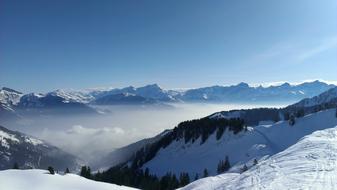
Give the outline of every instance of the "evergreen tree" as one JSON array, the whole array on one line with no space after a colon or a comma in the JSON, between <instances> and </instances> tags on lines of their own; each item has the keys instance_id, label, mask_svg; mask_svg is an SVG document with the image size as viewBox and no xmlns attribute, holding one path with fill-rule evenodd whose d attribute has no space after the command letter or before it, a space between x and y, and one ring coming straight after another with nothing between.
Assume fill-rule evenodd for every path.
<instances>
[{"instance_id":1,"label":"evergreen tree","mask_svg":"<svg viewBox=\"0 0 337 190\"><path fill-rule=\"evenodd\" d=\"M246 164L241 168L241 173L242 173L248 170L248 168Z\"/></svg>"},{"instance_id":2,"label":"evergreen tree","mask_svg":"<svg viewBox=\"0 0 337 190\"><path fill-rule=\"evenodd\" d=\"M257 165L258 163L257 159L254 159L254 165Z\"/></svg>"},{"instance_id":3,"label":"evergreen tree","mask_svg":"<svg viewBox=\"0 0 337 190\"><path fill-rule=\"evenodd\" d=\"M208 175L208 170L205 168L203 172L203 177L208 177L209 173Z\"/></svg>"},{"instance_id":4,"label":"evergreen tree","mask_svg":"<svg viewBox=\"0 0 337 190\"><path fill-rule=\"evenodd\" d=\"M149 170L150 169L146 168L144 173L145 177L149 177Z\"/></svg>"},{"instance_id":5,"label":"evergreen tree","mask_svg":"<svg viewBox=\"0 0 337 190\"><path fill-rule=\"evenodd\" d=\"M46 169L48 170L50 174L54 175L55 173L54 168L50 166Z\"/></svg>"},{"instance_id":6,"label":"evergreen tree","mask_svg":"<svg viewBox=\"0 0 337 190\"><path fill-rule=\"evenodd\" d=\"M226 156L224 166L224 171L228 171L230 168L230 164L228 156Z\"/></svg>"},{"instance_id":7,"label":"evergreen tree","mask_svg":"<svg viewBox=\"0 0 337 190\"><path fill-rule=\"evenodd\" d=\"M217 173L219 174L229 170L230 169L230 165L229 161L228 156L226 156L225 161L221 160L219 162L217 168Z\"/></svg>"},{"instance_id":8,"label":"evergreen tree","mask_svg":"<svg viewBox=\"0 0 337 190\"><path fill-rule=\"evenodd\" d=\"M13 166L13 169L19 169L18 163L16 161Z\"/></svg>"},{"instance_id":9,"label":"evergreen tree","mask_svg":"<svg viewBox=\"0 0 337 190\"><path fill-rule=\"evenodd\" d=\"M292 113L292 115L290 115L289 121L289 125L292 126L295 124L295 117Z\"/></svg>"},{"instance_id":10,"label":"evergreen tree","mask_svg":"<svg viewBox=\"0 0 337 190\"><path fill-rule=\"evenodd\" d=\"M222 136L224 132L224 128L223 127L219 127L216 134L216 139L219 140Z\"/></svg>"},{"instance_id":11,"label":"evergreen tree","mask_svg":"<svg viewBox=\"0 0 337 190\"><path fill-rule=\"evenodd\" d=\"M84 166L81 167L80 176L90 179L92 178L91 171L90 167Z\"/></svg>"},{"instance_id":12,"label":"evergreen tree","mask_svg":"<svg viewBox=\"0 0 337 190\"><path fill-rule=\"evenodd\" d=\"M190 174L182 172L180 175L180 179L179 177L180 181L180 186L184 186L188 184L189 184L190 180L189 175Z\"/></svg>"},{"instance_id":13,"label":"evergreen tree","mask_svg":"<svg viewBox=\"0 0 337 190\"><path fill-rule=\"evenodd\" d=\"M199 179L199 176L197 172L194 178L194 181Z\"/></svg>"},{"instance_id":14,"label":"evergreen tree","mask_svg":"<svg viewBox=\"0 0 337 190\"><path fill-rule=\"evenodd\" d=\"M285 114L284 112L284 120L289 120L290 119L290 115L287 111Z\"/></svg>"},{"instance_id":15,"label":"evergreen tree","mask_svg":"<svg viewBox=\"0 0 337 190\"><path fill-rule=\"evenodd\" d=\"M222 169L223 167L223 162L224 161L220 160L217 167L217 173L220 174L224 171Z\"/></svg>"},{"instance_id":16,"label":"evergreen tree","mask_svg":"<svg viewBox=\"0 0 337 190\"><path fill-rule=\"evenodd\" d=\"M299 118L304 116L305 114L305 113L304 109L301 109L296 112L296 117Z\"/></svg>"},{"instance_id":17,"label":"evergreen tree","mask_svg":"<svg viewBox=\"0 0 337 190\"><path fill-rule=\"evenodd\" d=\"M67 174L70 173L69 168L66 168L65 172L63 173Z\"/></svg>"}]
</instances>

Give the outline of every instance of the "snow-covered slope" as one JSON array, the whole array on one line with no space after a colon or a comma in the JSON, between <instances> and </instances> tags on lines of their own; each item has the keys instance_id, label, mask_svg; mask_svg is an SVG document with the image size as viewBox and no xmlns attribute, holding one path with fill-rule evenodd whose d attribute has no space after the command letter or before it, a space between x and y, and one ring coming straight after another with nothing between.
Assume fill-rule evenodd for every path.
<instances>
[{"instance_id":1,"label":"snow-covered slope","mask_svg":"<svg viewBox=\"0 0 337 190\"><path fill-rule=\"evenodd\" d=\"M14 107L19 102L20 98L23 94L22 93L9 88L4 87L0 89L0 112L1 114L1 110L13 112L14 110L13 106Z\"/></svg>"},{"instance_id":2,"label":"snow-covered slope","mask_svg":"<svg viewBox=\"0 0 337 190\"><path fill-rule=\"evenodd\" d=\"M65 101L70 102L87 103L88 103L93 100L94 100L94 97L88 93L83 92L79 91L67 91L60 89L47 93L54 96L58 96L64 98Z\"/></svg>"},{"instance_id":3,"label":"snow-covered slope","mask_svg":"<svg viewBox=\"0 0 337 190\"><path fill-rule=\"evenodd\" d=\"M18 132L9 130L1 126L0 127L0 169L8 169L13 167L16 162L20 168L47 168L48 166L52 166L58 169L63 170L67 167L72 170L78 170L83 162L74 156L67 153L43 141L25 134Z\"/></svg>"},{"instance_id":4,"label":"snow-covered slope","mask_svg":"<svg viewBox=\"0 0 337 190\"><path fill-rule=\"evenodd\" d=\"M128 190L135 189L129 187L116 185L107 183L99 182L87 179L74 174L58 175L60 174L51 175L48 171L44 170L35 170L8 170L0 171L0 188L6 190Z\"/></svg>"},{"instance_id":5,"label":"snow-covered slope","mask_svg":"<svg viewBox=\"0 0 337 190\"><path fill-rule=\"evenodd\" d=\"M318 105L325 103L332 102L337 102L337 87L335 87L331 89L316 96L311 98L308 98L304 99L297 103L291 106L300 107L310 107Z\"/></svg>"},{"instance_id":6,"label":"snow-covered slope","mask_svg":"<svg viewBox=\"0 0 337 190\"><path fill-rule=\"evenodd\" d=\"M140 149L146 146L159 140L162 136L166 134L170 130L166 130L155 137L143 139L134 143L128 145L117 149L111 152L105 156L91 163L91 167L95 170L102 170L115 166L119 164L124 163L131 159L134 154Z\"/></svg>"},{"instance_id":7,"label":"snow-covered slope","mask_svg":"<svg viewBox=\"0 0 337 190\"><path fill-rule=\"evenodd\" d=\"M182 188L182 190L186 190L223 189L229 190L250 189L268 189L272 190L295 189L317 189L332 190L337 189L337 127L314 132L303 138L298 142L285 150L262 161L247 171L241 174L237 173L227 173L213 177L210 177L198 180Z\"/></svg>"},{"instance_id":8,"label":"snow-covered slope","mask_svg":"<svg viewBox=\"0 0 337 190\"><path fill-rule=\"evenodd\" d=\"M19 102L16 107L16 111L26 111L23 113L34 113L34 111L46 113L48 112L55 113L95 113L97 112L93 109L80 101L84 101L76 96L72 96L68 94L61 91L50 92L52 93L43 94L31 93L22 96Z\"/></svg>"},{"instance_id":9,"label":"snow-covered slope","mask_svg":"<svg viewBox=\"0 0 337 190\"><path fill-rule=\"evenodd\" d=\"M333 127L337 125L336 110L332 109L323 111L305 116L305 117L296 119L295 125L290 126L287 121L283 121L270 125L263 125L252 128L249 127L247 131L242 131L237 134L226 130L220 139L216 141L216 133L210 136L205 143L201 143L201 137L194 142L190 141L186 144L184 139L174 141L165 148L161 148L156 154L154 158L143 165L143 168L149 168L150 172L160 176L165 175L168 171L178 175L182 172L188 172L193 177L197 172L199 176L202 176L202 171L206 168L210 174L215 175L217 170L217 164L228 155L231 166L231 171L238 171L243 164L251 164L254 159L259 159L266 156L269 156L284 150L295 143L303 137L315 131Z\"/></svg>"}]
</instances>

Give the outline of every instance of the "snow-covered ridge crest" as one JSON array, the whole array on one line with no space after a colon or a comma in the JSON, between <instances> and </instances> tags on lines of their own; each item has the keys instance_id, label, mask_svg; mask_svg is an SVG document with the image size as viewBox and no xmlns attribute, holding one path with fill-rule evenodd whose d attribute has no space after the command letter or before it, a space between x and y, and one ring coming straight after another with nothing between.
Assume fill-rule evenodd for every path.
<instances>
[{"instance_id":1,"label":"snow-covered ridge crest","mask_svg":"<svg viewBox=\"0 0 337 190\"><path fill-rule=\"evenodd\" d=\"M280 153L274 155L267 159L262 161L247 171L241 174L237 173L227 173L213 177L210 177L198 180L180 189L183 190L224 189L228 190L259 189L271 189L275 190L288 189L336 189L337 185L335 182L337 179L337 127L334 127L314 132L311 134L306 136L296 143Z\"/></svg>"}]
</instances>

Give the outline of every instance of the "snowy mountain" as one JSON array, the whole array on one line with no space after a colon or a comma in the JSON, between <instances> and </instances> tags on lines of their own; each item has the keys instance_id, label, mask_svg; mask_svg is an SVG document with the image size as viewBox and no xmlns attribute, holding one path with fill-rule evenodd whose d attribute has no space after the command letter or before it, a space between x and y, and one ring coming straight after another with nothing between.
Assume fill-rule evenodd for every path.
<instances>
[{"instance_id":1,"label":"snowy mountain","mask_svg":"<svg viewBox=\"0 0 337 190\"><path fill-rule=\"evenodd\" d=\"M9 130L1 126L0 127L0 170L4 169L8 169L13 167L14 163L18 164L20 168L46 168L49 166L53 166L53 167L63 171L67 167L73 171L79 169L81 161L75 157L43 141L25 134L18 132Z\"/></svg>"},{"instance_id":2,"label":"snowy mountain","mask_svg":"<svg viewBox=\"0 0 337 190\"><path fill-rule=\"evenodd\" d=\"M4 88L0 89L0 115L7 116L8 116L14 112L14 108L18 103L20 99L23 94L22 93L9 88L3 87Z\"/></svg>"},{"instance_id":3,"label":"snowy mountain","mask_svg":"<svg viewBox=\"0 0 337 190\"><path fill-rule=\"evenodd\" d=\"M264 160L259 161L259 163L241 174L231 172L212 177L208 177L203 179L198 180L180 189L183 190L224 189L228 190L249 189L272 189L276 190L287 189L336 189L337 171L337 127L334 127L314 132L304 137L299 141L285 150L274 155Z\"/></svg>"},{"instance_id":4,"label":"snowy mountain","mask_svg":"<svg viewBox=\"0 0 337 190\"><path fill-rule=\"evenodd\" d=\"M326 103L330 103L332 102L337 103L337 87L336 87L329 90L311 98L308 98L304 99L297 103L291 106L298 107L311 107L319 105Z\"/></svg>"},{"instance_id":5,"label":"snowy mountain","mask_svg":"<svg viewBox=\"0 0 337 190\"><path fill-rule=\"evenodd\" d=\"M238 85L226 86L215 86L185 90L166 90L155 84L143 86L138 88L131 86L123 88L92 90L75 91L69 90L57 90L44 94L37 93L23 94L7 88L3 88L0 92L0 110L15 111L15 107L24 108L41 108L50 106L53 107L59 106L68 107L78 107L89 104L109 105L114 104L144 104L163 102L244 102L295 102L305 98L310 98L336 86L317 81L313 81L291 86L288 82L278 86L261 87L252 87L245 83L239 83Z\"/></svg>"},{"instance_id":6,"label":"snowy mountain","mask_svg":"<svg viewBox=\"0 0 337 190\"><path fill-rule=\"evenodd\" d=\"M111 94L103 96L98 98L92 102L93 104L102 105L133 105L152 104L156 103L158 102L153 99L151 99L140 96L134 94L126 93L123 93L119 94Z\"/></svg>"},{"instance_id":7,"label":"snowy mountain","mask_svg":"<svg viewBox=\"0 0 337 190\"><path fill-rule=\"evenodd\" d=\"M242 164L251 162L255 159L259 159L266 156L269 156L286 149L303 137L315 131L332 127L337 126L336 109L328 110L305 116L305 117L296 119L295 126L290 126L288 121L281 121L273 125L261 125L254 128L250 127L235 134L233 131L225 130L221 138L217 138L217 131L213 132L203 144L201 136L194 141L188 141L184 138L174 140L165 147L160 148L152 159L144 163L142 168L148 168L151 173L161 176L169 172L177 174L183 172L187 172L192 176L197 175L202 176L202 171L206 168L209 174L215 175L217 171L217 164L227 156L232 166L237 165L241 166Z\"/></svg>"},{"instance_id":8,"label":"snowy mountain","mask_svg":"<svg viewBox=\"0 0 337 190\"><path fill-rule=\"evenodd\" d=\"M168 101L176 101L175 97L173 96L177 95L177 92L170 90L165 90L160 87L156 84L150 84L152 85L147 85L142 87L136 88L132 86L127 87L119 89L120 88L105 90L95 90L89 93L91 95L96 98L100 98L104 96L111 95L124 94L128 94L136 96L145 98L146 99L152 99L154 100L167 102Z\"/></svg>"},{"instance_id":9,"label":"snowy mountain","mask_svg":"<svg viewBox=\"0 0 337 190\"><path fill-rule=\"evenodd\" d=\"M68 96L68 94L62 93L59 91L49 93L45 94L30 93L22 96L16 107L17 110L24 111L32 113L35 111L39 113L41 112L46 113L95 113L94 109L81 102L82 100L77 99L75 96Z\"/></svg>"},{"instance_id":10,"label":"snowy mountain","mask_svg":"<svg viewBox=\"0 0 337 190\"><path fill-rule=\"evenodd\" d=\"M8 170L0 171L0 183L2 189L13 190L67 190L127 190L131 190L135 188L133 188L106 183L93 181L79 176L74 174L58 175L60 174L51 175L48 171L44 170L39 170L35 169L33 170Z\"/></svg>"},{"instance_id":11,"label":"snowy mountain","mask_svg":"<svg viewBox=\"0 0 337 190\"><path fill-rule=\"evenodd\" d=\"M283 102L298 101L304 98L312 97L325 91L335 86L333 85L329 85L323 82L317 81L307 82L301 84L295 85L290 85L288 82L278 86L261 87L263 86L256 87L252 87L245 83L239 83L238 85L226 86L216 86L194 89L188 90L182 93L179 98L185 101L196 101L231 102L267 102L274 101Z\"/></svg>"},{"instance_id":12,"label":"snowy mountain","mask_svg":"<svg viewBox=\"0 0 337 190\"><path fill-rule=\"evenodd\" d=\"M79 91L67 91L60 89L47 93L50 95L61 97L66 101L69 102L73 102L84 103L84 104L88 103L93 100L94 100L94 97L88 93L83 92Z\"/></svg>"}]
</instances>

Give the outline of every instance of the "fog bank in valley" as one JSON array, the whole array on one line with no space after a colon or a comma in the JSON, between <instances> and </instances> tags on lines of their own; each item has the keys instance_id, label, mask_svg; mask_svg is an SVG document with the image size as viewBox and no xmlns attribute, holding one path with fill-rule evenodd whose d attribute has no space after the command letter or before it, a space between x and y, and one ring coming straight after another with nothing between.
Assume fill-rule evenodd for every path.
<instances>
[{"instance_id":1,"label":"fog bank in valley","mask_svg":"<svg viewBox=\"0 0 337 190\"><path fill-rule=\"evenodd\" d=\"M284 105L257 105L221 104L182 104L173 104L169 107L147 106L114 106L98 107L99 110L103 110L105 114L93 115L83 115L53 116L36 116L13 121L6 123L8 128L13 129L35 136L63 149L88 161L103 155L115 149L129 144L142 139L152 137L166 129L173 129L178 123L182 121L204 117L218 111L237 109L260 107L279 107Z\"/></svg>"}]
</instances>

